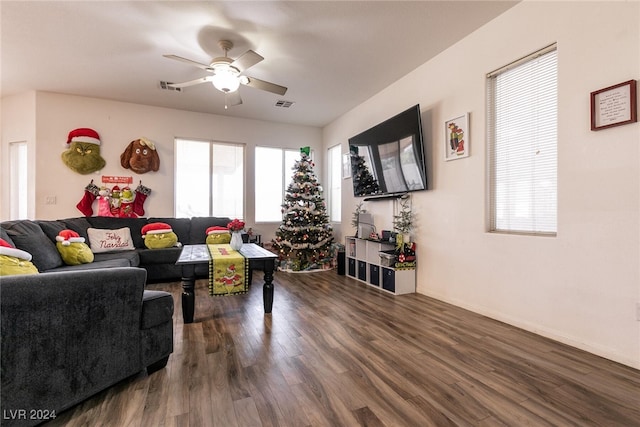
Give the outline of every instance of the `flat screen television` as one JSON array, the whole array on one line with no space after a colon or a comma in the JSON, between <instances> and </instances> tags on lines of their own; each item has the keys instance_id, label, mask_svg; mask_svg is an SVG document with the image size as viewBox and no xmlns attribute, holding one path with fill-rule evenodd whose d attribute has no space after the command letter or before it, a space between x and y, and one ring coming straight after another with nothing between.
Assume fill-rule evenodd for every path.
<instances>
[{"instance_id":1,"label":"flat screen television","mask_svg":"<svg viewBox=\"0 0 640 427\"><path fill-rule=\"evenodd\" d=\"M418 104L389 119L349 139L349 146L351 165L351 172L354 196L394 196L427 189L426 166L420 108Z\"/></svg>"}]
</instances>

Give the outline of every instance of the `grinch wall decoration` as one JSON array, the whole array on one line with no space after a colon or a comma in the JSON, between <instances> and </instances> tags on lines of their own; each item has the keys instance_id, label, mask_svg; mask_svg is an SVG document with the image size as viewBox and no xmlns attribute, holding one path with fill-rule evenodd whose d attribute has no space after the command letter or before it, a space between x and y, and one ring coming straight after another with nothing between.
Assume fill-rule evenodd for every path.
<instances>
[{"instance_id":1,"label":"grinch wall decoration","mask_svg":"<svg viewBox=\"0 0 640 427\"><path fill-rule=\"evenodd\" d=\"M160 160L154 143L146 138L142 137L129 143L127 147L120 157L121 161L121 166L126 169L130 169L136 173L143 174L152 171L159 171Z\"/></svg>"},{"instance_id":2,"label":"grinch wall decoration","mask_svg":"<svg viewBox=\"0 0 640 427\"><path fill-rule=\"evenodd\" d=\"M95 130L88 128L79 128L71 131L68 135L67 144L67 150L62 153L62 160L65 165L75 172L85 175L103 169L107 162L101 157L100 150L100 139L98 134Z\"/></svg>"}]
</instances>

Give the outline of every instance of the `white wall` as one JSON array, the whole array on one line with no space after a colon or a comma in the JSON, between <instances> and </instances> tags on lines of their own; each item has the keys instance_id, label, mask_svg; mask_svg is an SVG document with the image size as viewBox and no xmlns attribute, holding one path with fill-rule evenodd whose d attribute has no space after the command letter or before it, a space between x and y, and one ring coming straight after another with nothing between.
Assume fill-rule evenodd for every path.
<instances>
[{"instance_id":1,"label":"white wall","mask_svg":"<svg viewBox=\"0 0 640 427\"><path fill-rule=\"evenodd\" d=\"M134 176L133 190L140 181L153 191L144 204L146 216L173 216L174 212L174 137L180 137L232 142L246 144L246 222L258 232L263 233L263 240L272 238L278 224L254 224L254 149L256 145L273 146L296 149L308 145L321 154L321 130L315 127L297 126L234 118L90 98L41 92L36 92L32 104L20 109L22 113L34 119L25 126L16 126L7 120L7 104L3 98L3 150L6 149L7 137L28 139L35 142L37 153L35 160L35 210L30 218L51 219L82 216L76 205L83 195L84 188L92 178L98 186L103 175ZM101 138L101 154L107 164L103 170L89 175L80 175L62 164L61 155L66 148L66 141L69 131L81 127L88 127L97 131ZM155 142L161 159L160 171L139 175L120 166L120 155L131 141L144 136ZM56 205L45 205L46 196L56 196ZM316 170L318 176L322 175L321 170ZM94 214L97 209L97 201L94 205Z\"/></svg>"},{"instance_id":2,"label":"white wall","mask_svg":"<svg viewBox=\"0 0 640 427\"><path fill-rule=\"evenodd\" d=\"M0 217L4 219L10 218L10 207L8 198L10 193L9 158L9 144L17 142L27 142L28 163L34 164L36 155L35 120L35 92L28 92L18 95L2 98L0 114L2 145L0 160L2 181L0 186L1 202ZM29 190L28 199L28 215L35 216L35 181L36 177L35 168L28 170L27 185Z\"/></svg>"},{"instance_id":3,"label":"white wall","mask_svg":"<svg viewBox=\"0 0 640 427\"><path fill-rule=\"evenodd\" d=\"M421 103L429 161L429 191L413 193L413 204L419 222L413 238L418 242L417 291L640 369L640 323L636 318L636 305L640 299L640 122L595 132L590 131L589 92L640 77L640 2L523 2L323 129L325 148L340 142L347 153L347 139L414 104ZM539 237L492 234L486 231L485 74L552 43L557 41L559 70L558 237ZM470 111L470 158L444 162L444 121ZM366 202L373 212L379 229L391 227L391 202ZM356 202L347 179L343 193L343 234L352 234L348 222Z\"/></svg>"}]
</instances>

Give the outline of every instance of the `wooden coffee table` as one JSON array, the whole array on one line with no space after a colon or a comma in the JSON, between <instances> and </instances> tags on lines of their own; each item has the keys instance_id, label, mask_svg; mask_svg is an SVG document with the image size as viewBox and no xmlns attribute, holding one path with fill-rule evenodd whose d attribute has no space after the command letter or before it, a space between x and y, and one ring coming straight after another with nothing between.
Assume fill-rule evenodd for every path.
<instances>
[{"instance_id":1,"label":"wooden coffee table","mask_svg":"<svg viewBox=\"0 0 640 427\"><path fill-rule=\"evenodd\" d=\"M200 264L208 264L210 260L210 256L208 248L206 244L201 244L197 245L184 245L176 265L182 265L182 286L183 290L182 297L182 308L184 323L193 323L195 304L195 265ZM256 244L250 243L245 243L239 251L249 263L249 283L251 283L253 269L261 269L264 273L263 298L265 313L271 313L273 304L274 287L272 282L273 280L273 274L276 269L277 255Z\"/></svg>"}]
</instances>

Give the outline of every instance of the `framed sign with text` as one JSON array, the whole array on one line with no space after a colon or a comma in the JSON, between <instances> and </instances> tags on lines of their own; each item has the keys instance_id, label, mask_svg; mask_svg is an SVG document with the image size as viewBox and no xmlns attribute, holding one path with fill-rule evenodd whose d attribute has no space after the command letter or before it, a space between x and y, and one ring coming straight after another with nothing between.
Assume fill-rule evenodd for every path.
<instances>
[{"instance_id":1,"label":"framed sign with text","mask_svg":"<svg viewBox=\"0 0 640 427\"><path fill-rule=\"evenodd\" d=\"M637 109L636 80L630 80L625 82L592 92L591 93L591 130L594 131L630 123L637 122Z\"/></svg>"}]
</instances>

